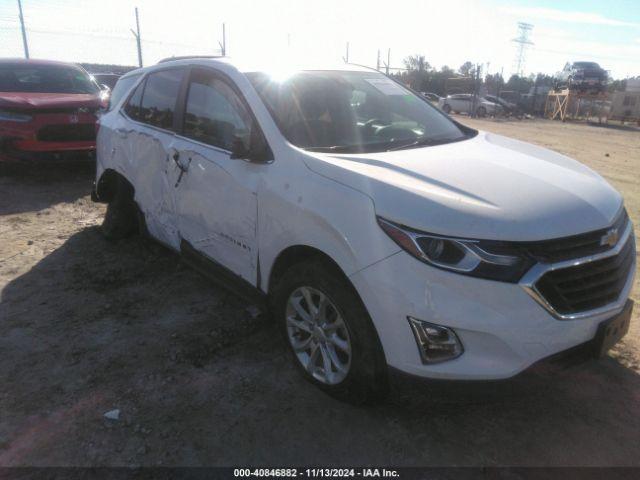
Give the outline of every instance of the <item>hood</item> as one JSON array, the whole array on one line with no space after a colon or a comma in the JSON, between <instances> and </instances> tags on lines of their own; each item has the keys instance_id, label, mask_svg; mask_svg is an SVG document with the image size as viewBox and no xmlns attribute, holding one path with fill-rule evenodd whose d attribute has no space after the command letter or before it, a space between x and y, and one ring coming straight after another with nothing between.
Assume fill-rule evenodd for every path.
<instances>
[{"instance_id":1,"label":"hood","mask_svg":"<svg viewBox=\"0 0 640 480\"><path fill-rule=\"evenodd\" d=\"M79 108L99 108L101 104L99 93L93 94L75 94L53 93L34 93L12 92L0 92L0 108L8 108L28 111L66 108L70 109Z\"/></svg>"},{"instance_id":2,"label":"hood","mask_svg":"<svg viewBox=\"0 0 640 480\"><path fill-rule=\"evenodd\" d=\"M602 177L580 163L565 156L536 146L497 135L481 132L472 139L444 145L379 153L350 155L326 154L305 152L305 162L312 171L358 190L372 198L377 215L410 227L432 233L467 238L520 241L531 241L563 237L607 227L612 223L622 204L622 198Z\"/></svg>"}]
</instances>

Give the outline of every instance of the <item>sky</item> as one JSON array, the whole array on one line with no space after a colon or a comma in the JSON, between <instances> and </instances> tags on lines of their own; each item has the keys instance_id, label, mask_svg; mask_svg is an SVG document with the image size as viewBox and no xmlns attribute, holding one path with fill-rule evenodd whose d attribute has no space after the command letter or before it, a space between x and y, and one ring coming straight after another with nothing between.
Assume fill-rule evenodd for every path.
<instances>
[{"instance_id":1,"label":"sky","mask_svg":"<svg viewBox=\"0 0 640 480\"><path fill-rule=\"evenodd\" d=\"M227 55L247 61L294 58L323 64L341 62L349 42L349 62L375 67L378 49L384 62L390 49L391 67L402 67L404 57L421 53L433 67L447 65L455 69L466 61L483 64L485 73L503 72L506 77L515 71L517 22L526 22L534 25L529 37L533 43L526 52L525 73L556 73L568 61L589 60L599 62L615 79L640 75L640 0L448 0L444 1L414 0L225 0L22 0L31 57L77 62L137 65L136 42L130 30L135 27L134 7L139 7L144 65L172 55L219 54L223 22L227 27ZM23 57L17 0L0 0L0 57Z\"/></svg>"}]
</instances>

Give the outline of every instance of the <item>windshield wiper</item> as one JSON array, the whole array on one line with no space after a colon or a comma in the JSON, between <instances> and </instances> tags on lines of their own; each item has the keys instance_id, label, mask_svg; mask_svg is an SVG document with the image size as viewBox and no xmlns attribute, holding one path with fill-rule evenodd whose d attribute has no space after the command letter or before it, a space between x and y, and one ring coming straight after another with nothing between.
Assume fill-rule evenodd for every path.
<instances>
[{"instance_id":1,"label":"windshield wiper","mask_svg":"<svg viewBox=\"0 0 640 480\"><path fill-rule=\"evenodd\" d=\"M340 145L328 146L306 147L305 150L315 152L338 153L366 153L373 152L392 151L417 147L422 146L433 146L458 141L468 138L464 136L459 138L436 139L428 138L410 139L398 141L390 141L356 145Z\"/></svg>"},{"instance_id":2,"label":"windshield wiper","mask_svg":"<svg viewBox=\"0 0 640 480\"><path fill-rule=\"evenodd\" d=\"M420 138L413 140L413 141L389 148L385 151L392 151L411 148L422 146L433 146L458 141L467 137L463 137L459 138L436 139L426 138Z\"/></svg>"},{"instance_id":3,"label":"windshield wiper","mask_svg":"<svg viewBox=\"0 0 640 480\"><path fill-rule=\"evenodd\" d=\"M332 146L328 146L308 147L304 147L304 149L309 151L316 152L345 153L350 152L359 151L360 146L350 145L336 145Z\"/></svg>"}]
</instances>

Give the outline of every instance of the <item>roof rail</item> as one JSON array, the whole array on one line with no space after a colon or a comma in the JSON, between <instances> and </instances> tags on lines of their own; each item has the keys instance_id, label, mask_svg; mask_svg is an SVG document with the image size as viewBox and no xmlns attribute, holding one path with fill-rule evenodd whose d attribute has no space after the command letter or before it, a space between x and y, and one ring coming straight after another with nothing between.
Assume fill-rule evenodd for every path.
<instances>
[{"instance_id":1,"label":"roof rail","mask_svg":"<svg viewBox=\"0 0 640 480\"><path fill-rule=\"evenodd\" d=\"M187 56L178 56L168 57L160 60L158 63L164 63L169 61L180 60L190 59L209 58L224 58L224 56L218 55L189 55Z\"/></svg>"}]
</instances>

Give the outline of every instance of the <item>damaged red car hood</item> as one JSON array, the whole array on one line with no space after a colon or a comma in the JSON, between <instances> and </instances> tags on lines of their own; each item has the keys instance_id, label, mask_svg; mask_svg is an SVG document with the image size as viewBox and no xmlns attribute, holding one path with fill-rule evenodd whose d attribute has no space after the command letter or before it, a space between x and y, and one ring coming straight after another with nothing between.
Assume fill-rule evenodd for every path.
<instances>
[{"instance_id":1,"label":"damaged red car hood","mask_svg":"<svg viewBox=\"0 0 640 480\"><path fill-rule=\"evenodd\" d=\"M35 110L45 110L55 108L90 108L92 109L101 107L101 101L99 95L95 94L66 94L56 93L0 92L0 109L7 108L32 111Z\"/></svg>"}]
</instances>

